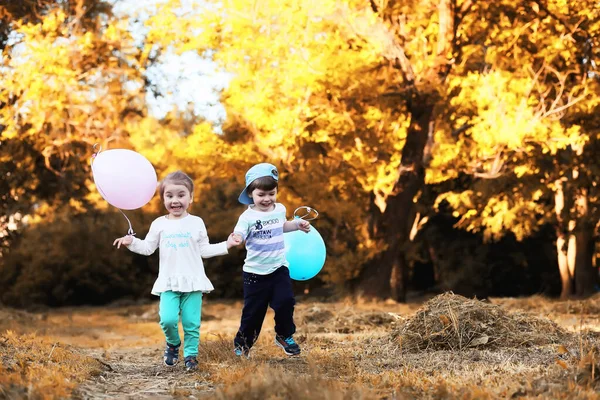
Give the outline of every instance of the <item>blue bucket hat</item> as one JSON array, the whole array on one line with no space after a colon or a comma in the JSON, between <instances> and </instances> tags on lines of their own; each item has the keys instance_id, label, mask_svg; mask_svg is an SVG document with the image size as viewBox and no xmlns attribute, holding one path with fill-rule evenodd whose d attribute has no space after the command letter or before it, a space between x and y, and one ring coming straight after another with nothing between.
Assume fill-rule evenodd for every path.
<instances>
[{"instance_id":1,"label":"blue bucket hat","mask_svg":"<svg viewBox=\"0 0 600 400\"><path fill-rule=\"evenodd\" d=\"M253 204L252 198L248 195L247 190L248 186L255 180L259 178L266 177L271 177L277 181L278 181L278 173L277 169L274 165L267 163L261 163L255 165L248 170L245 176L245 187L238 199L240 203L245 204Z\"/></svg>"}]
</instances>

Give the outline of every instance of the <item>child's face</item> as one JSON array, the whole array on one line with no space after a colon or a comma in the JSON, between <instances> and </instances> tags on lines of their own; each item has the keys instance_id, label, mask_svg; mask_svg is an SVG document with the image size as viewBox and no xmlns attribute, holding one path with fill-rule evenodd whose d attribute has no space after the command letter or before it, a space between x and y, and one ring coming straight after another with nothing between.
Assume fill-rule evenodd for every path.
<instances>
[{"instance_id":1,"label":"child's face","mask_svg":"<svg viewBox=\"0 0 600 400\"><path fill-rule=\"evenodd\" d=\"M177 184L169 184L171 183L165 185L164 190L164 204L170 216L176 219L185 216L187 212L187 209L192 202L191 194L186 186Z\"/></svg>"},{"instance_id":2,"label":"child's face","mask_svg":"<svg viewBox=\"0 0 600 400\"><path fill-rule=\"evenodd\" d=\"M254 204L254 208L259 211L271 211L273 208L276 201L277 193L277 188L270 190L254 189L251 194Z\"/></svg>"}]
</instances>

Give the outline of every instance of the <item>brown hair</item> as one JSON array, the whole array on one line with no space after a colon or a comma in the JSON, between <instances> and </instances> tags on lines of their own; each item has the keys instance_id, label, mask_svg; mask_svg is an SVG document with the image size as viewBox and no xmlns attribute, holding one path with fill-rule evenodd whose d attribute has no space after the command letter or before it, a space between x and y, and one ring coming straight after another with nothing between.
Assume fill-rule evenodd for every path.
<instances>
[{"instance_id":1,"label":"brown hair","mask_svg":"<svg viewBox=\"0 0 600 400\"><path fill-rule=\"evenodd\" d=\"M278 188L278 181L273 178L274 177L268 176L264 176L266 177L261 177L256 179L250 183L247 188L246 193L251 197L252 192L257 189L268 191Z\"/></svg>"},{"instance_id":2,"label":"brown hair","mask_svg":"<svg viewBox=\"0 0 600 400\"><path fill-rule=\"evenodd\" d=\"M192 198L193 196L194 185L193 181L188 175L181 171L176 171L169 174L160 182L159 187L159 192L161 200L164 201L164 192L166 184L171 184L182 185L186 187L189 191Z\"/></svg>"}]
</instances>

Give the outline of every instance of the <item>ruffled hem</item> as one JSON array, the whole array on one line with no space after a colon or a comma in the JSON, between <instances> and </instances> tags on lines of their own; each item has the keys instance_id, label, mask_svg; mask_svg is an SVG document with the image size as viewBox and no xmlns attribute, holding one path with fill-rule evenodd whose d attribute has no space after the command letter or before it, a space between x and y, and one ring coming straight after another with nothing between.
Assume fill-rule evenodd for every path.
<instances>
[{"instance_id":1,"label":"ruffled hem","mask_svg":"<svg viewBox=\"0 0 600 400\"><path fill-rule=\"evenodd\" d=\"M163 292L167 291L188 292L200 291L204 293L210 292L215 289L209 279L195 276L175 276L161 277L159 276L155 282L152 289L151 294L159 296Z\"/></svg>"}]
</instances>

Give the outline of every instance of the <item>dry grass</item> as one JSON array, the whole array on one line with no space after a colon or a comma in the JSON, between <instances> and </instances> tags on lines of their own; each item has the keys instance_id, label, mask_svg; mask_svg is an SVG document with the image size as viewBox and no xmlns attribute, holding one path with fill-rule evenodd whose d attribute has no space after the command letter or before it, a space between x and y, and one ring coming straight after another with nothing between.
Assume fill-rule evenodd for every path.
<instances>
[{"instance_id":1,"label":"dry grass","mask_svg":"<svg viewBox=\"0 0 600 400\"><path fill-rule=\"evenodd\" d=\"M45 313L29 313L0 309L0 360L2 365L0 398L54 398L69 397L98 399L126 398L297 399L461 399L550 398L599 399L600 315L591 313L597 297L578 303L553 301L538 297L526 299L493 299L491 304L445 293L422 304L399 304L388 302L299 303L296 314L298 329L296 337L303 349L302 357L288 358L273 343L273 314L269 310L260 339L252 350L250 359L239 359L232 353L232 339L238 327L241 303L204 303L198 373L185 373L181 366L171 369L161 366L163 338L157 323L156 304L129 307L64 309ZM573 318L586 323L573 324Z\"/></svg>"},{"instance_id":2,"label":"dry grass","mask_svg":"<svg viewBox=\"0 0 600 400\"><path fill-rule=\"evenodd\" d=\"M561 300L551 299L541 296L534 296L523 298L506 298L492 299L493 303L500 304L508 308L514 308L546 314L565 314L584 315L591 314L600 315L600 293L583 300L579 299Z\"/></svg>"},{"instance_id":3,"label":"dry grass","mask_svg":"<svg viewBox=\"0 0 600 400\"><path fill-rule=\"evenodd\" d=\"M311 305L300 314L300 324L306 327L312 333L336 333L347 334L371 330L378 327L385 327L396 322L402 318L399 314L393 312L377 311L367 311L357 310L349 306L336 310L330 310L328 305Z\"/></svg>"},{"instance_id":4,"label":"dry grass","mask_svg":"<svg viewBox=\"0 0 600 400\"><path fill-rule=\"evenodd\" d=\"M372 399L375 395L359 385L352 385L321 378L317 375L299 375L291 374L285 367L276 367L263 366L255 369L249 374L236 378L232 384L223 386L216 391L213 398L225 400L256 400L273 399L306 400L319 400Z\"/></svg>"},{"instance_id":5,"label":"dry grass","mask_svg":"<svg viewBox=\"0 0 600 400\"><path fill-rule=\"evenodd\" d=\"M90 357L80 354L77 350L56 342L52 343L33 334L23 335L18 335L11 331L5 331L0 337L0 397L5 398L51 399L69 397L78 384L95 375L99 375L104 369L102 363Z\"/></svg>"}]
</instances>

